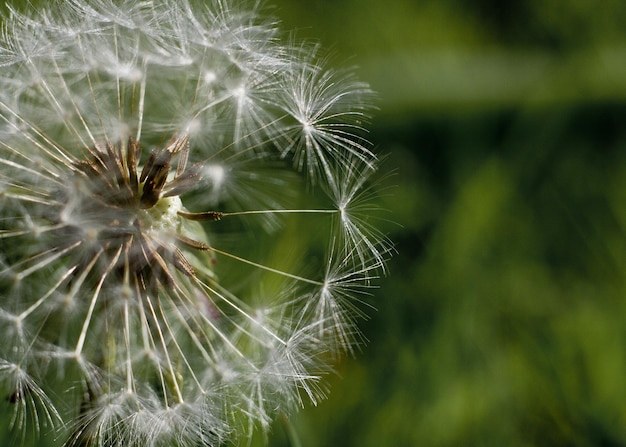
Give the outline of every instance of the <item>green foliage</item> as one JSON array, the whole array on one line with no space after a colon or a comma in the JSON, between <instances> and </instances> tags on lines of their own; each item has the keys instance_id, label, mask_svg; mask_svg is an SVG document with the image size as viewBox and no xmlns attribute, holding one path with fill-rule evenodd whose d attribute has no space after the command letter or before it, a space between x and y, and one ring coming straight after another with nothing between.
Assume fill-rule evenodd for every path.
<instances>
[{"instance_id":1,"label":"green foliage","mask_svg":"<svg viewBox=\"0 0 626 447\"><path fill-rule=\"evenodd\" d=\"M366 77L381 94L381 110L372 139L390 154L387 165L397 167L396 188L383 202L399 225L386 227L400 252L391 262L391 273L375 298L378 311L364 331L371 341L362 354L342 366L329 401L300 415L296 422L306 446L344 445L349 446L626 446L626 281L626 154L624 66L625 62L622 3L553 2L517 2L514 7L496 2L395 2L382 14L382 4L343 15L339 50L354 48ZM280 441L281 429L277 427L273 445L289 445ZM314 16L308 20L319 28L323 16ZM447 21L450 26L419 26ZM395 20L396 26L376 27Z\"/></svg>"},{"instance_id":2,"label":"green foliage","mask_svg":"<svg viewBox=\"0 0 626 447\"><path fill-rule=\"evenodd\" d=\"M329 402L306 412L298 421L306 446L340 445L369 446L421 445L436 446L567 446L626 445L626 326L623 322L626 314L624 188L626 132L621 125L626 109L622 104L578 104L543 109L498 111L437 117L416 116L410 127L380 129L375 138L395 148L388 163L398 165L397 190L386 202L404 226L391 231L400 253L391 263L391 272L375 300L379 309L365 331L371 342L362 355L342 367Z\"/></svg>"},{"instance_id":3,"label":"green foliage","mask_svg":"<svg viewBox=\"0 0 626 447\"><path fill-rule=\"evenodd\" d=\"M363 70L381 94L381 110L372 139L391 154L387 165L397 166L396 188L384 203L401 227L387 227L400 252L391 262L391 273L374 300L378 308L365 332L371 341L363 354L343 365L329 401L304 412L297 421L306 446L621 446L626 445L626 254L626 142L624 92L624 6L621 2L555 1L505 3L488 1L452 1L372 3L342 15L343 27L337 29L359 57ZM313 16L309 21L320 26L324 16Z\"/></svg>"}]
</instances>

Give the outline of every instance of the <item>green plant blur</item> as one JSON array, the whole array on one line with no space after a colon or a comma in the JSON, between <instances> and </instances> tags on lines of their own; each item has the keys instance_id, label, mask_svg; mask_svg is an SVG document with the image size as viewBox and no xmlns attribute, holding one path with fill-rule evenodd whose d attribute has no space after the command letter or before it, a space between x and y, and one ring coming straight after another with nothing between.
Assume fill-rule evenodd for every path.
<instances>
[{"instance_id":1,"label":"green plant blur","mask_svg":"<svg viewBox=\"0 0 626 447\"><path fill-rule=\"evenodd\" d=\"M370 341L361 354L340 364L329 400L300 414L293 421L305 447L340 446L626 446L626 26L626 3L621 1L555 0L504 2L493 0L349 0L283 1L276 10L287 28L300 28L299 35L319 37L349 59L338 60L360 66L359 74L379 92L380 102L371 137L381 152L390 154L384 165L396 173L387 183L396 185L381 202L397 225L381 222L397 246L398 254L389 262L390 273L372 300L378 309L363 328ZM279 424L271 445L288 446Z\"/></svg>"}]
</instances>

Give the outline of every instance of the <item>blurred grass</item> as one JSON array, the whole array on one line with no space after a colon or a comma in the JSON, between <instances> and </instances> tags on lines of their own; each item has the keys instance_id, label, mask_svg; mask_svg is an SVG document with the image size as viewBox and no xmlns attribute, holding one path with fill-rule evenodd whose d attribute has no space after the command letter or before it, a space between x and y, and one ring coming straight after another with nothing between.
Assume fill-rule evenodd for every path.
<instances>
[{"instance_id":1,"label":"blurred grass","mask_svg":"<svg viewBox=\"0 0 626 447\"><path fill-rule=\"evenodd\" d=\"M305 446L626 446L626 125L626 2L616 1L525 0L513 4L487 0L433 0L378 2L370 0L273 1L286 28L299 28L299 35L321 38L325 46L335 45L338 64L354 64L379 93L380 102L371 137L380 151L389 154L384 166L395 171L395 189L380 201L399 226L382 224L399 249L374 300L378 310L363 327L370 342L361 354L340 364L329 400L293 418ZM277 424L271 445L290 445Z\"/></svg>"},{"instance_id":2,"label":"blurred grass","mask_svg":"<svg viewBox=\"0 0 626 447\"><path fill-rule=\"evenodd\" d=\"M621 25L626 13L626 4L618 0L603 2L601 7L596 7L594 2L583 0L518 1L513 4L487 0L431 0L378 2L374 0L317 0L309 2L277 1L276 13L283 21L286 29L297 29L299 36L321 39L325 47L335 48L342 59L360 66L362 75L380 93L382 114L423 113L436 109L443 113L461 108L516 106L595 99L625 99L626 88L626 28Z\"/></svg>"}]
</instances>

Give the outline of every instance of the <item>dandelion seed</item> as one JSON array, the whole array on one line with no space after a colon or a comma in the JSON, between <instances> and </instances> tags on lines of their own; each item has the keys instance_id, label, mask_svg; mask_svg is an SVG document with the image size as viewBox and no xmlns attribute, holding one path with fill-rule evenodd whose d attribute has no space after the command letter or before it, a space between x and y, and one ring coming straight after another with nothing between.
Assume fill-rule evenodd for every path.
<instances>
[{"instance_id":1,"label":"dandelion seed","mask_svg":"<svg viewBox=\"0 0 626 447\"><path fill-rule=\"evenodd\" d=\"M335 73L304 48L281 44L273 23L221 0L212 0L196 10L186 0L142 1L69 0L50 9L21 13L11 8L0 43L0 316L0 395L12 412L8 423L19 433L53 427L67 446L215 446L247 437L256 429L268 430L275 415L324 398L327 392L322 379L330 369L326 361L360 343L356 320L363 318L366 292L382 268L391 244L374 228L362 201L368 177L376 168L376 156L363 138L361 123L368 110L369 89L350 75ZM323 208L311 183L328 192L332 206ZM327 256L320 258L319 243L330 247Z\"/></svg>"}]
</instances>

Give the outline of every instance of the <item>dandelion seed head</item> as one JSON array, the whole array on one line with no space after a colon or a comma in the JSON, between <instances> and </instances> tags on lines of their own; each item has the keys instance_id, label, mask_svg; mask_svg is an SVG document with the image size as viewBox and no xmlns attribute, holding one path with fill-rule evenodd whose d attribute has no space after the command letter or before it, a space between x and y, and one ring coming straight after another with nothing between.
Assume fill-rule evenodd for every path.
<instances>
[{"instance_id":1,"label":"dandelion seed head","mask_svg":"<svg viewBox=\"0 0 626 447\"><path fill-rule=\"evenodd\" d=\"M376 156L362 135L370 89L349 74L333 70L308 47L282 43L273 20L261 18L255 6L250 11L216 0L194 7L186 0L142 1L70 0L53 4L54 8L10 13L0 44L0 224L0 317L8 343L0 346L0 391L13 400L13 427L53 425L67 446L214 446L249 436L256 429L268 430L275 415L321 399L328 393L321 378L331 370L326 361L360 343L357 325L370 284L381 268L389 244L370 221L364 199L368 174L376 168ZM323 210L310 205L321 202L311 184L321 185L334 205ZM329 246L325 257L320 258L320 239Z\"/></svg>"}]
</instances>

